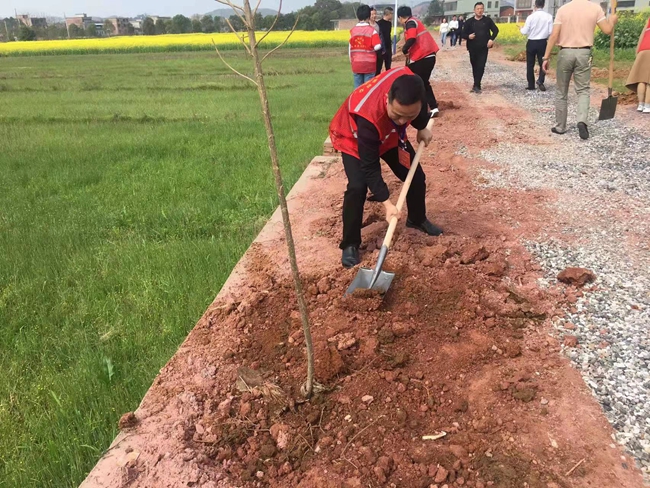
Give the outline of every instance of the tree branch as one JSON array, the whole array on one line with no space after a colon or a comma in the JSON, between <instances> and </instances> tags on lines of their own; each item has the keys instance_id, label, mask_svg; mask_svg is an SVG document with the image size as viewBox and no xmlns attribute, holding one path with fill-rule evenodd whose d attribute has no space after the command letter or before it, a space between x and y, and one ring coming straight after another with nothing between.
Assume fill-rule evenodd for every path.
<instances>
[{"instance_id":1,"label":"tree branch","mask_svg":"<svg viewBox=\"0 0 650 488\"><path fill-rule=\"evenodd\" d=\"M251 82L256 86L258 86L257 82L251 78L241 73L232 67L223 57L218 49L218 48L214 40L212 38L212 42L218 55L224 64L231 70L238 75L246 79Z\"/></svg>"},{"instance_id":2,"label":"tree branch","mask_svg":"<svg viewBox=\"0 0 650 488\"><path fill-rule=\"evenodd\" d=\"M295 30L297 25L300 18L300 16L298 15L294 24L290 32L282 43L270 51L262 58L261 62L265 62L263 61L277 50L281 48L289 39Z\"/></svg>"},{"instance_id":3,"label":"tree branch","mask_svg":"<svg viewBox=\"0 0 650 488\"><path fill-rule=\"evenodd\" d=\"M236 10L240 10L243 14L244 10L243 8L239 6L234 4L228 0L216 0L217 2L230 7L236 12Z\"/></svg>"},{"instance_id":4,"label":"tree branch","mask_svg":"<svg viewBox=\"0 0 650 488\"><path fill-rule=\"evenodd\" d=\"M251 49L243 38L234 28L230 21L228 19L224 17L225 20L229 26L231 30L236 36L241 43L242 43L249 55L252 55Z\"/></svg>"},{"instance_id":5,"label":"tree branch","mask_svg":"<svg viewBox=\"0 0 650 488\"><path fill-rule=\"evenodd\" d=\"M252 17L254 18L260 6L262 0L258 0L256 5L252 13Z\"/></svg>"},{"instance_id":6,"label":"tree branch","mask_svg":"<svg viewBox=\"0 0 650 488\"><path fill-rule=\"evenodd\" d=\"M239 17L245 27L248 27L248 23L245 17L243 8L238 6L234 4L229 0L216 0L217 2L228 6L232 8L234 13ZM228 18L224 17L224 19L229 26L232 32L237 36L240 41L245 47L248 53L252 55L252 53L245 40L238 33L231 23ZM241 14L236 10L239 10L243 13Z\"/></svg>"},{"instance_id":7,"label":"tree branch","mask_svg":"<svg viewBox=\"0 0 650 488\"><path fill-rule=\"evenodd\" d=\"M283 0L280 0L277 13L274 20L272 24L265 34L263 34L261 38L256 42L255 47L259 46L260 44L267 35L272 31L276 24L278 20L281 13L282 1Z\"/></svg>"}]
</instances>

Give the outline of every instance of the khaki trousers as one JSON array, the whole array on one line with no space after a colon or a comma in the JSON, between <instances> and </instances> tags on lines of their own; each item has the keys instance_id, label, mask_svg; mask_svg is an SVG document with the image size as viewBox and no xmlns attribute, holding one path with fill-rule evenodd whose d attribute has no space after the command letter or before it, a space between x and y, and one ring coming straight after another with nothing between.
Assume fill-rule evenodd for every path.
<instances>
[{"instance_id":1,"label":"khaki trousers","mask_svg":"<svg viewBox=\"0 0 650 488\"><path fill-rule=\"evenodd\" d=\"M555 107L556 111L556 128L561 132L565 132L567 123L567 103L570 80L573 74L575 89L578 96L577 117L577 122L583 122L587 125L590 102L591 53L591 49L561 49L558 55L557 64L557 87Z\"/></svg>"}]
</instances>

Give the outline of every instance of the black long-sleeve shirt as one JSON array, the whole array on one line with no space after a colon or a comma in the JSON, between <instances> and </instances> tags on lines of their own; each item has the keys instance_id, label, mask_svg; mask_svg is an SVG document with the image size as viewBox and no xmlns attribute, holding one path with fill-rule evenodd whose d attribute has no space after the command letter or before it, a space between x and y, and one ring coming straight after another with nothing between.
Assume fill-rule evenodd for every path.
<instances>
[{"instance_id":1,"label":"black long-sleeve shirt","mask_svg":"<svg viewBox=\"0 0 650 488\"><path fill-rule=\"evenodd\" d=\"M487 44L489 40L495 40L499 33L499 29L491 18L484 16L480 19L472 18L466 20L462 34L462 38L467 39L467 49L471 51L479 51L488 49ZM469 35L474 34L477 36L473 39L469 39Z\"/></svg>"},{"instance_id":2,"label":"black long-sleeve shirt","mask_svg":"<svg viewBox=\"0 0 650 488\"><path fill-rule=\"evenodd\" d=\"M358 151L360 156L361 168L366 178L366 182L376 201L383 202L389 198L389 191L387 186L382 177L381 170L380 155L381 140L378 132L375 126L369 121L362 117L356 116L357 130ZM425 129L430 117L426 101L423 100L421 113L410 123L413 127L419 130Z\"/></svg>"},{"instance_id":3,"label":"black long-sleeve shirt","mask_svg":"<svg viewBox=\"0 0 650 488\"><path fill-rule=\"evenodd\" d=\"M377 21L380 29L380 36L385 50L389 52L392 48L392 43L391 34L392 26L391 22L384 19L381 19Z\"/></svg>"}]
</instances>

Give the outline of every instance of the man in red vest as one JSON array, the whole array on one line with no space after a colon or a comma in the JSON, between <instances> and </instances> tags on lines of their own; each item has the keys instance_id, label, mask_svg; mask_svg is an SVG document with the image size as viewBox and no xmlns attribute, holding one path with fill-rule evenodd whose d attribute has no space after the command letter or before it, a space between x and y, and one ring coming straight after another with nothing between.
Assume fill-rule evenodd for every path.
<instances>
[{"instance_id":1,"label":"man in red vest","mask_svg":"<svg viewBox=\"0 0 650 488\"><path fill-rule=\"evenodd\" d=\"M349 53L354 80L355 89L375 76L377 61L377 52L381 51L382 45L378 32L368 22L372 11L368 5L360 5L357 10L357 16L360 22L353 27L350 32Z\"/></svg>"},{"instance_id":2,"label":"man in red vest","mask_svg":"<svg viewBox=\"0 0 650 488\"><path fill-rule=\"evenodd\" d=\"M426 91L426 99L433 117L437 117L439 113L438 104L433 91L429 80L436 63L436 54L440 49L433 37L420 20L412 17L412 12L410 7L406 6L398 7L397 13L400 24L404 25L406 41L402 49L403 54L408 55L409 64L408 65L412 72L418 75L423 80Z\"/></svg>"},{"instance_id":3,"label":"man in red vest","mask_svg":"<svg viewBox=\"0 0 650 488\"><path fill-rule=\"evenodd\" d=\"M425 89L422 80L406 66L389 70L374 78L354 91L342 105L331 122L329 130L333 147L342 153L342 159L348 182L343 202L343 236L340 244L343 266L348 268L360 263L359 252L364 205L368 188L373 193L372 200L384 203L387 222L399 212L389 198L389 190L382 177L380 159L384 160L399 179L404 181L415 152L407 138L406 131L409 124L418 129L417 140L429 143L433 135L426 127L430 116L425 99ZM426 192L425 175L422 168L418 165L406 199L408 210L407 227L416 228L430 235L440 235L443 231L426 218L425 196Z\"/></svg>"}]
</instances>

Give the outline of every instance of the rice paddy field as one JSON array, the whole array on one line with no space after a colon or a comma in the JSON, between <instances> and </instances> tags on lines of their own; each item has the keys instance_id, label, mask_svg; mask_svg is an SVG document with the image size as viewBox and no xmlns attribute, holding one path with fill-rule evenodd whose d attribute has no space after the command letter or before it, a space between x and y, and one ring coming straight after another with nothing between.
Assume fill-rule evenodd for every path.
<instances>
[{"instance_id":1,"label":"rice paddy field","mask_svg":"<svg viewBox=\"0 0 650 488\"><path fill-rule=\"evenodd\" d=\"M277 205L257 93L248 82L235 76L210 51L120 54L12 57L0 60L0 354L0 488L77 487L116 434L120 414L135 409L160 368L169 359L217 293L232 268ZM346 49L282 49L265 64L280 157L288 188L293 184L314 155L320 154L330 118L353 87ZM251 74L251 62L236 50L224 54L236 69Z\"/></svg>"}]
</instances>

